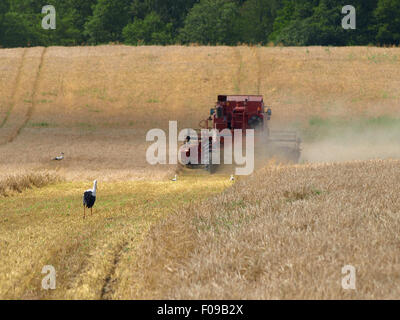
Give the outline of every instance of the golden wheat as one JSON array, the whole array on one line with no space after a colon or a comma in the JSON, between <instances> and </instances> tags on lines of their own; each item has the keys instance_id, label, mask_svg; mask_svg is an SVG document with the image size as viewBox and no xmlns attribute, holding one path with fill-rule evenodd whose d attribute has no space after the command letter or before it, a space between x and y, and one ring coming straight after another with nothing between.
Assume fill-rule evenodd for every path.
<instances>
[{"instance_id":1,"label":"golden wheat","mask_svg":"<svg viewBox=\"0 0 400 320\"><path fill-rule=\"evenodd\" d=\"M49 184L58 182L63 181L61 177L53 173L49 172L30 172L26 173L23 173L0 176L0 196L6 196L11 194L14 192L18 192L20 193L25 190L34 187L40 188Z\"/></svg>"},{"instance_id":2,"label":"golden wheat","mask_svg":"<svg viewBox=\"0 0 400 320\"><path fill-rule=\"evenodd\" d=\"M349 118L387 115L400 117L398 86L400 48L331 48L197 47L150 47L101 46L97 47L0 49L0 298L52 299L221 298L227 299L310 298L399 298L399 184L399 162L394 160L328 164L307 164L291 166L271 165L236 183L220 195L230 184L227 176L183 176L175 185L166 179L176 171L176 166L150 166L145 159L147 130L157 127L167 129L169 120L178 120L180 129L187 127L197 128L199 120L206 117L218 94L227 93L263 94L266 104L273 107L273 128L283 128L306 123L312 116ZM304 145L307 160L336 160L398 157L398 143L379 143L379 149L358 139L344 151L341 140ZM82 221L82 193L96 177L100 184L94 216ZM341 287L341 267L350 263L357 268L357 291L343 291ZM41 290L42 266L52 264L57 270L57 288L54 292ZM59 151L66 154L62 162L50 161Z\"/></svg>"},{"instance_id":3,"label":"golden wheat","mask_svg":"<svg viewBox=\"0 0 400 320\"><path fill-rule=\"evenodd\" d=\"M12 172L24 169L57 170L69 180L90 179L101 173L111 180L145 179L154 175L163 179L173 171L164 174L165 167L149 167L144 156L146 147L145 134L151 128L168 128L168 120L178 120L180 130L187 127L197 128L200 120L206 117L218 94L229 93L263 94L266 105L273 106L273 127L285 128L295 122L308 121L311 116L329 117L333 116L350 117L388 115L399 116L398 76L400 49L365 47L331 48L318 47L302 48L256 47L186 47L178 46L156 47L100 46L96 47L63 47L16 49L1 49L0 55L0 126L12 106L11 113L0 132L0 140L5 141L14 135L29 109L29 119L12 144L0 146L0 170ZM56 164L48 161L62 151L66 153L66 162Z\"/></svg>"},{"instance_id":4,"label":"golden wheat","mask_svg":"<svg viewBox=\"0 0 400 320\"><path fill-rule=\"evenodd\" d=\"M231 188L200 205L193 205L170 216L152 228L142 245L133 279L131 298L176 299L399 299L400 260L398 235L400 231L400 169L400 161L387 160L336 164L324 164L285 166L270 166L237 183ZM342 290L342 267L349 264L356 267L356 290Z\"/></svg>"},{"instance_id":5,"label":"golden wheat","mask_svg":"<svg viewBox=\"0 0 400 320\"><path fill-rule=\"evenodd\" d=\"M132 266L136 264L137 254L136 250L152 224L192 202L197 202L223 190L229 183L227 177L180 177L178 184L168 181L142 181L118 183L107 183L99 179L97 198L93 215L83 219L82 192L91 186L91 182L64 182L13 194L13 197L0 197L0 299L106 299L130 296L131 274ZM44 265L51 265L55 267L57 274L56 290L42 290L41 282L44 276L41 272Z\"/></svg>"}]
</instances>

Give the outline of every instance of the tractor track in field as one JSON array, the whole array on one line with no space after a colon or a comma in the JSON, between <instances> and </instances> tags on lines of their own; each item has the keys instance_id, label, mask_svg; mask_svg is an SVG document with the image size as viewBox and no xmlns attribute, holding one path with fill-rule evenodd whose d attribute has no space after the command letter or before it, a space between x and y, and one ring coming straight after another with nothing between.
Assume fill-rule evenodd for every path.
<instances>
[{"instance_id":1,"label":"tractor track in field","mask_svg":"<svg viewBox=\"0 0 400 320\"><path fill-rule=\"evenodd\" d=\"M43 66L45 55L47 51L47 48L43 48L40 58L39 66L34 79L33 87L31 95L31 100L30 105L27 110L25 118L21 125L17 127L15 131L3 144L11 143L18 137L21 132L26 126L30 120L34 110L35 106L36 93L38 88L39 82L40 82L41 70ZM26 50L26 48L23 55L23 60L21 64L18 72L16 84L14 89L13 98L13 103L12 108L10 108L6 118L3 122L2 126L4 126L8 119L11 114L12 110L17 102L17 98L16 93L20 85L22 70L24 65Z\"/></svg>"},{"instance_id":2,"label":"tractor track in field","mask_svg":"<svg viewBox=\"0 0 400 320\"><path fill-rule=\"evenodd\" d=\"M3 120L0 124L0 129L3 128L7 121L12 111L12 110L16 103L16 96L17 90L20 85L22 70L24 65L27 48L24 48L23 52L21 56L21 61L18 68L17 74L12 92L11 99L11 103L9 108Z\"/></svg>"},{"instance_id":3,"label":"tractor track in field","mask_svg":"<svg viewBox=\"0 0 400 320\"><path fill-rule=\"evenodd\" d=\"M28 110L25 120L22 125L18 128L16 133L15 136L11 137L9 141L10 144L18 135L19 135L23 128L25 128L27 124L31 118L32 115L35 107L35 100L39 82L40 80L41 72L42 66L43 68L44 57L47 50L47 48L44 48L42 52L38 69L36 75L31 97L31 105Z\"/></svg>"},{"instance_id":4,"label":"tractor track in field","mask_svg":"<svg viewBox=\"0 0 400 320\"><path fill-rule=\"evenodd\" d=\"M254 72L256 76L255 77L256 83L252 82L252 86L250 90L252 94L261 94L262 72L261 66L262 66L261 62L261 58L259 52L260 48L254 47L250 48L254 58L251 59L251 66L256 66L256 70ZM236 73L236 77L234 81L234 90L236 94L244 94L241 92L242 88L244 73L249 72L249 70L244 70L245 64L242 53L240 52L241 48L237 47L234 54L238 64L239 65Z\"/></svg>"},{"instance_id":5,"label":"tractor track in field","mask_svg":"<svg viewBox=\"0 0 400 320\"><path fill-rule=\"evenodd\" d=\"M127 240L119 246L118 247L115 252L114 255L113 263L106 277L101 290L101 294L100 299L103 300L108 300L112 299L112 296L115 291L114 287L117 283L117 279L115 279L115 272L121 258L123 251L128 244Z\"/></svg>"},{"instance_id":6,"label":"tractor track in field","mask_svg":"<svg viewBox=\"0 0 400 320\"><path fill-rule=\"evenodd\" d=\"M236 74L236 78L234 90L236 94L240 94L241 87L241 83L243 67L243 57L240 51L240 47L239 47L235 49L235 56L237 60L239 65Z\"/></svg>"},{"instance_id":7,"label":"tractor track in field","mask_svg":"<svg viewBox=\"0 0 400 320\"><path fill-rule=\"evenodd\" d=\"M256 61L257 71L257 92L258 96L260 94L261 86L262 77L261 64L261 59L259 53L260 48L256 47L254 48Z\"/></svg>"}]
</instances>

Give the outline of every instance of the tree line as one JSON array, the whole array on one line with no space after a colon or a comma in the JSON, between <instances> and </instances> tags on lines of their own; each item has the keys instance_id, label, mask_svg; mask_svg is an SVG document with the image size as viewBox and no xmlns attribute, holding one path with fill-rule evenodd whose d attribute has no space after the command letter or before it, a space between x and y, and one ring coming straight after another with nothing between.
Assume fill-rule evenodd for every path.
<instances>
[{"instance_id":1,"label":"tree line","mask_svg":"<svg viewBox=\"0 0 400 320\"><path fill-rule=\"evenodd\" d=\"M353 0L349 1L329 0L83 0L0 0L0 47L6 47L91 45L113 43L123 43L131 45L154 45L187 44L193 43L205 45L267 44L271 43L291 46L324 45L342 46L347 45L400 45L400 0ZM342 6L350 4L356 8L356 30L345 30L342 26ZM41 23L43 18L42 7L49 4L56 8L56 30L44 30Z\"/></svg>"}]
</instances>

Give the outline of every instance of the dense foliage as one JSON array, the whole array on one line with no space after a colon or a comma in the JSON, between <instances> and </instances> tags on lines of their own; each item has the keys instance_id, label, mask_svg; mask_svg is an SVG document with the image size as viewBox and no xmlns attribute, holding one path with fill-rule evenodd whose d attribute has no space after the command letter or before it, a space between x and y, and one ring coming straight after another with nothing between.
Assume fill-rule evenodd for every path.
<instances>
[{"instance_id":1,"label":"dense foliage","mask_svg":"<svg viewBox=\"0 0 400 320\"><path fill-rule=\"evenodd\" d=\"M186 44L193 43L214 45L219 44L234 45L239 43L258 44L277 43L287 45L394 45L400 45L400 0L353 0L348 3L337 0L84 0L54 0L50 1L36 0L0 0L0 46L5 47L100 44L114 42L119 42L134 45L149 45ZM357 28L346 30L342 29L342 6L350 4L356 8ZM56 8L56 30L44 30L41 25L43 17L42 7L49 3Z\"/></svg>"}]
</instances>

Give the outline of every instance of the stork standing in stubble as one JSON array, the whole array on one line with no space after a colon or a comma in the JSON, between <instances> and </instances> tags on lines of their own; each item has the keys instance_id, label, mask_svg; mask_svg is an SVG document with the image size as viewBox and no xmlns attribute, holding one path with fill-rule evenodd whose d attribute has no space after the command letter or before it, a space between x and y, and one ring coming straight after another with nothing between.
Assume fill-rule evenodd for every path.
<instances>
[{"instance_id":1,"label":"stork standing in stubble","mask_svg":"<svg viewBox=\"0 0 400 320\"><path fill-rule=\"evenodd\" d=\"M97 184L97 180L95 180L93 185L93 189L86 190L84 193L83 198L84 216L84 220L86 216L86 208L89 208L91 211L91 216L92 214L92 209L95 203L96 197Z\"/></svg>"}]
</instances>

